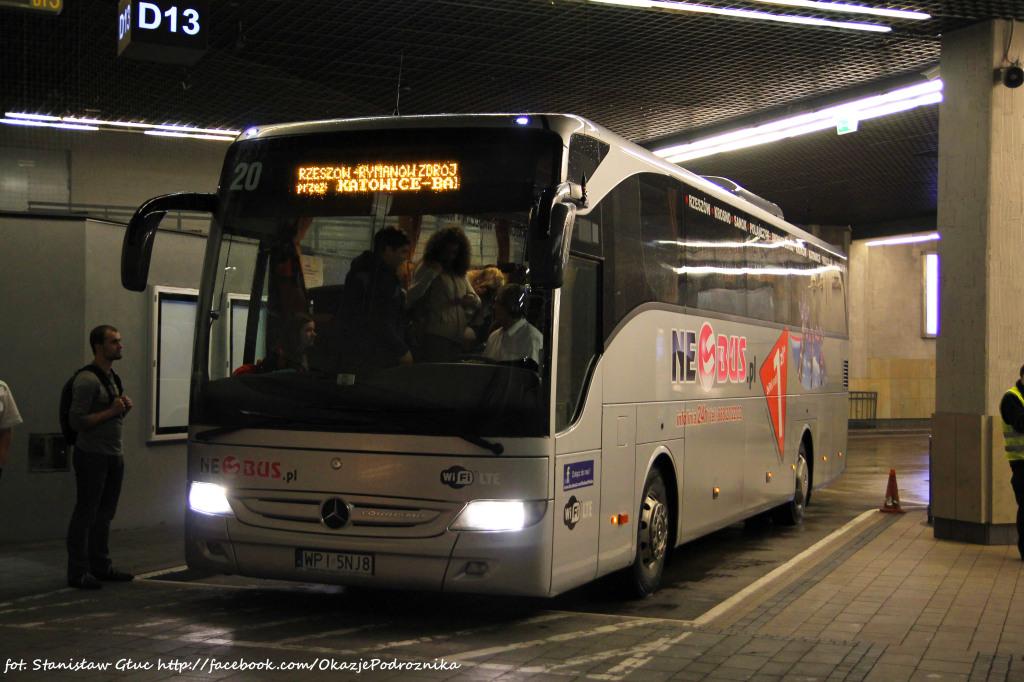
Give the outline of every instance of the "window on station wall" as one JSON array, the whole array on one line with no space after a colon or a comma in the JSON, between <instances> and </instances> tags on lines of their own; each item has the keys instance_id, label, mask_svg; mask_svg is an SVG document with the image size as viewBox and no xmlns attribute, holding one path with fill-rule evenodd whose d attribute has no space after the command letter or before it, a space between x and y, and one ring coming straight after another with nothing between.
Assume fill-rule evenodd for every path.
<instances>
[{"instance_id":1,"label":"window on station wall","mask_svg":"<svg viewBox=\"0 0 1024 682\"><path fill-rule=\"evenodd\" d=\"M683 197L684 225L683 281L684 293L682 302L688 306L710 311L743 316L747 315L747 291L746 232L734 224L732 214L721 208L702 193L687 188L687 194Z\"/></svg>"},{"instance_id":2,"label":"window on station wall","mask_svg":"<svg viewBox=\"0 0 1024 682\"><path fill-rule=\"evenodd\" d=\"M939 334L939 291L940 261L938 253L931 252L922 255L923 284L922 289L923 294L922 309L922 337L927 338L936 338Z\"/></svg>"}]
</instances>

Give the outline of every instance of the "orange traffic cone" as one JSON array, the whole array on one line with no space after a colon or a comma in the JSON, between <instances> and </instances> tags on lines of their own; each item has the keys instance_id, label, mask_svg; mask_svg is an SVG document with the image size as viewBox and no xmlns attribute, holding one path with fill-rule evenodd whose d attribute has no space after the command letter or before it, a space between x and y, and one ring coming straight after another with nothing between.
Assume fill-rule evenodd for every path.
<instances>
[{"instance_id":1,"label":"orange traffic cone","mask_svg":"<svg viewBox=\"0 0 1024 682\"><path fill-rule=\"evenodd\" d=\"M887 513L906 513L901 507L900 503L895 469L890 469L884 504L880 511Z\"/></svg>"}]
</instances>

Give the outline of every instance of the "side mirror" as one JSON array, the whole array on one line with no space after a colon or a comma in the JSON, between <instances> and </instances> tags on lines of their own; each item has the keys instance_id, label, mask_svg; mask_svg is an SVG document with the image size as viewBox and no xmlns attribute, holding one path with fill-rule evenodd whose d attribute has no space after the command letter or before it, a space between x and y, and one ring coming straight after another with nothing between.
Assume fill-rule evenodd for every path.
<instances>
[{"instance_id":1,"label":"side mirror","mask_svg":"<svg viewBox=\"0 0 1024 682\"><path fill-rule=\"evenodd\" d=\"M544 212L547 216L546 230L539 230L530 235L528 247L529 267L529 279L531 284L540 288L553 289L562 286L564 269L567 264L576 212L576 207L572 203L558 203L552 205Z\"/></svg>"},{"instance_id":2,"label":"side mirror","mask_svg":"<svg viewBox=\"0 0 1024 682\"><path fill-rule=\"evenodd\" d=\"M134 291L144 291L147 284L153 246L155 235L161 221L168 211L193 211L214 214L217 203L216 194L190 193L177 193L157 197L149 200L142 204L129 221L123 243L121 265L121 275L122 285L127 289Z\"/></svg>"}]
</instances>

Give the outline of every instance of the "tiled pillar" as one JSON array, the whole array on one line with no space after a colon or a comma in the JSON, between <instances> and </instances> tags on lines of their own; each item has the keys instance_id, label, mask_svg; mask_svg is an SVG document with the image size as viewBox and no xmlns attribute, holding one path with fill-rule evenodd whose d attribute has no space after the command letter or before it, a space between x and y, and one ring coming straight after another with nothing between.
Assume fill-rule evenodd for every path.
<instances>
[{"instance_id":1,"label":"tiled pillar","mask_svg":"<svg viewBox=\"0 0 1024 682\"><path fill-rule=\"evenodd\" d=\"M932 505L936 537L988 544L1015 543L1014 515L1016 511L1003 450L999 403L1006 389L1012 385L1024 360L1024 88L1008 89L1000 83L996 71L1002 63L1011 25L1001 20L980 23L942 36L941 74L944 82L944 100L940 107L938 224L941 235L941 322L937 350L936 406L932 451ZM1024 46L1024 22L1016 22L1010 58L1020 57Z\"/></svg>"}]
</instances>

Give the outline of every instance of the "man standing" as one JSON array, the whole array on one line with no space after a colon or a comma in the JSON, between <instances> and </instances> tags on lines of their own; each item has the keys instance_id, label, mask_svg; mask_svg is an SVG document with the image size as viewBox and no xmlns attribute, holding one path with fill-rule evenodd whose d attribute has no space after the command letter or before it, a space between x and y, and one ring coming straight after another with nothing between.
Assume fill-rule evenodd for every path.
<instances>
[{"instance_id":1,"label":"man standing","mask_svg":"<svg viewBox=\"0 0 1024 682\"><path fill-rule=\"evenodd\" d=\"M2 476L3 468L6 464L13 436L13 427L20 424L22 420L9 387L4 381L0 380L0 476Z\"/></svg>"},{"instance_id":2,"label":"man standing","mask_svg":"<svg viewBox=\"0 0 1024 682\"><path fill-rule=\"evenodd\" d=\"M121 359L123 347L120 332L110 325L101 325L90 331L89 342L94 355L93 364L99 371L80 371L74 379L69 418L70 425L77 433L73 459L76 478L77 500L69 526L67 540L68 556L68 582L70 586L85 589L99 589L102 581L132 581L134 575L113 569L109 554L109 530L116 510L123 478L122 425L124 416L132 407L132 402L120 389L120 381L112 367L113 361Z\"/></svg>"},{"instance_id":3,"label":"man standing","mask_svg":"<svg viewBox=\"0 0 1024 682\"><path fill-rule=\"evenodd\" d=\"M341 341L342 353L341 366L346 373L361 373L413 362L413 357L406 342L405 293L397 276L398 268L410 257L410 240L403 231L395 227L384 227L374 235L373 250L364 252L353 261L345 281L340 312L342 337Z\"/></svg>"},{"instance_id":4,"label":"man standing","mask_svg":"<svg viewBox=\"0 0 1024 682\"><path fill-rule=\"evenodd\" d=\"M1016 521L1018 540L1018 550L1023 561L1024 559L1024 382L1024 365L1019 372L1020 377L1012 387L1004 394L1000 406L1000 413L1004 423L1003 428L1006 456L1012 471L1011 482L1018 507Z\"/></svg>"}]
</instances>

